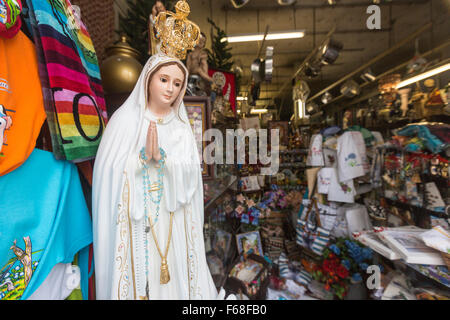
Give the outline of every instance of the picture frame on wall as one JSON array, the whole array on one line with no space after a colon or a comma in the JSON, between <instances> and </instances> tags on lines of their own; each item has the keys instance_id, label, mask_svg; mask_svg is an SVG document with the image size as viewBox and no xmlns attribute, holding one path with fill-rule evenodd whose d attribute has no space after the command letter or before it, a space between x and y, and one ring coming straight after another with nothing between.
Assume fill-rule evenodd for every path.
<instances>
[{"instance_id":1,"label":"picture frame on wall","mask_svg":"<svg viewBox=\"0 0 450 320\"><path fill-rule=\"evenodd\" d=\"M272 128L273 129L279 129L280 146L282 146L287 147L289 142L289 122L287 121L269 121L268 124L268 129L270 133Z\"/></svg>"},{"instance_id":2,"label":"picture frame on wall","mask_svg":"<svg viewBox=\"0 0 450 320\"><path fill-rule=\"evenodd\" d=\"M211 105L209 97L205 96L185 96L183 100L184 102L189 121L194 134L194 137L196 141L200 159L202 171L202 176L204 180L210 180L214 178L214 169L212 164L210 165L205 164L203 160L203 151L206 147L206 141L203 141L203 138L205 131L211 128Z\"/></svg>"}]
</instances>

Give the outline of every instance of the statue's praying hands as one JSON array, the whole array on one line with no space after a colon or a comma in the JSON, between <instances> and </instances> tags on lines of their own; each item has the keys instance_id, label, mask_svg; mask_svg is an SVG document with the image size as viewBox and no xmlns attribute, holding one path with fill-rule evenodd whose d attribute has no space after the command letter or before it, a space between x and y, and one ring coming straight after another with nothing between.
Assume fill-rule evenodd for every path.
<instances>
[{"instance_id":1,"label":"statue's praying hands","mask_svg":"<svg viewBox=\"0 0 450 320\"><path fill-rule=\"evenodd\" d=\"M158 136L156 124L154 121L150 121L150 124L148 128L146 140L146 146L145 150L148 161L152 159L156 160L154 161L159 161L162 157L159 149L158 140Z\"/></svg>"}]
</instances>

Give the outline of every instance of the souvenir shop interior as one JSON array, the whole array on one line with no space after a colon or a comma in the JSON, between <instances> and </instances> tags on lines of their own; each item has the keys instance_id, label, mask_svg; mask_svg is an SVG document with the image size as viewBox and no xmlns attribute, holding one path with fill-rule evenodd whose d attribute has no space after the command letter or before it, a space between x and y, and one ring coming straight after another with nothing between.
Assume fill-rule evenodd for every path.
<instances>
[{"instance_id":1,"label":"souvenir shop interior","mask_svg":"<svg viewBox=\"0 0 450 320\"><path fill-rule=\"evenodd\" d=\"M218 292L222 290L240 300L450 300L450 2L445 0L203 0L176 1L130 0L0 0L0 232L0 300L31 299L62 300L128 299L149 298L149 286L130 284L131 275L140 270L139 251L133 252L132 219L121 213L140 199L131 192L114 193L114 185L120 183L121 148L138 123L122 121L119 107L132 104L139 82L151 59L173 34L166 34L160 22L187 32L193 25L199 28L198 38L180 59L188 72L184 104L201 163L203 207L202 228L192 239L186 230L186 241L205 240L199 246ZM119 252L110 257L95 246L101 226L114 225ZM161 259L161 285L167 253L172 282L182 281L173 266L169 243L164 257L155 239ZM119 296L105 295L100 287L108 276L115 281L109 289ZM97 269L107 261L118 270L105 276ZM110 218L101 216L102 203L109 200ZM101 139L112 133L108 126L124 130L100 144ZM112 166L101 171L107 182L95 172L101 164ZM175 212L173 243L179 231ZM95 192L100 188L110 196ZM183 139L177 130L172 135Z\"/></svg>"}]
</instances>

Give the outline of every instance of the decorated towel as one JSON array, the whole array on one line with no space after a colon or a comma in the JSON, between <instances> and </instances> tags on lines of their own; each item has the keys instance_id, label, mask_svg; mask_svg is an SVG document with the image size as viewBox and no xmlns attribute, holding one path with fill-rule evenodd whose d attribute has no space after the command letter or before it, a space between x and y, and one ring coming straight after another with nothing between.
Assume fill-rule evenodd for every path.
<instances>
[{"instance_id":1,"label":"decorated towel","mask_svg":"<svg viewBox=\"0 0 450 320\"><path fill-rule=\"evenodd\" d=\"M68 161L55 160L53 154L49 152L35 149L25 163L12 172L0 177L0 300L24 300L31 296L44 283L53 268L60 263L71 263L74 259L75 254L79 252L79 266L81 270L81 287L84 299L87 299L88 269L89 246L92 242L92 223L84 198L76 166ZM62 285L57 283L49 283L54 288Z\"/></svg>"},{"instance_id":2,"label":"decorated towel","mask_svg":"<svg viewBox=\"0 0 450 320\"><path fill-rule=\"evenodd\" d=\"M93 45L86 28L68 0L27 0L39 63L39 70L41 82L43 89L44 103L51 135L53 151L56 158L79 162L89 159L94 158L104 129L107 116L97 57Z\"/></svg>"}]
</instances>

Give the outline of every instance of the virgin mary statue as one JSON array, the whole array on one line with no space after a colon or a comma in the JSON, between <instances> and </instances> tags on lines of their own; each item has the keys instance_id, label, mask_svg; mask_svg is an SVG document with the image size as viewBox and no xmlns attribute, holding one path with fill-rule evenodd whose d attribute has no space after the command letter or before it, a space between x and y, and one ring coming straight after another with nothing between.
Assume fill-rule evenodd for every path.
<instances>
[{"instance_id":1,"label":"virgin mary statue","mask_svg":"<svg viewBox=\"0 0 450 320\"><path fill-rule=\"evenodd\" d=\"M218 294L207 264L204 245L203 228L204 219L203 190L200 162L197 146L186 112L183 99L187 84L188 72L180 60L159 52L149 58L129 98L112 116L103 135L95 161L93 181L93 214L96 299L219 299L225 296L223 289Z\"/></svg>"},{"instance_id":2,"label":"virgin mary statue","mask_svg":"<svg viewBox=\"0 0 450 320\"><path fill-rule=\"evenodd\" d=\"M130 97L112 116L103 135L95 161L93 183L93 212L96 295L98 299L216 299L218 294L206 262L203 233L203 188L199 157L195 140L182 99L186 88L188 72L180 61L158 53L148 60ZM163 279L167 273L170 280ZM157 155L150 160L152 153Z\"/></svg>"}]
</instances>

